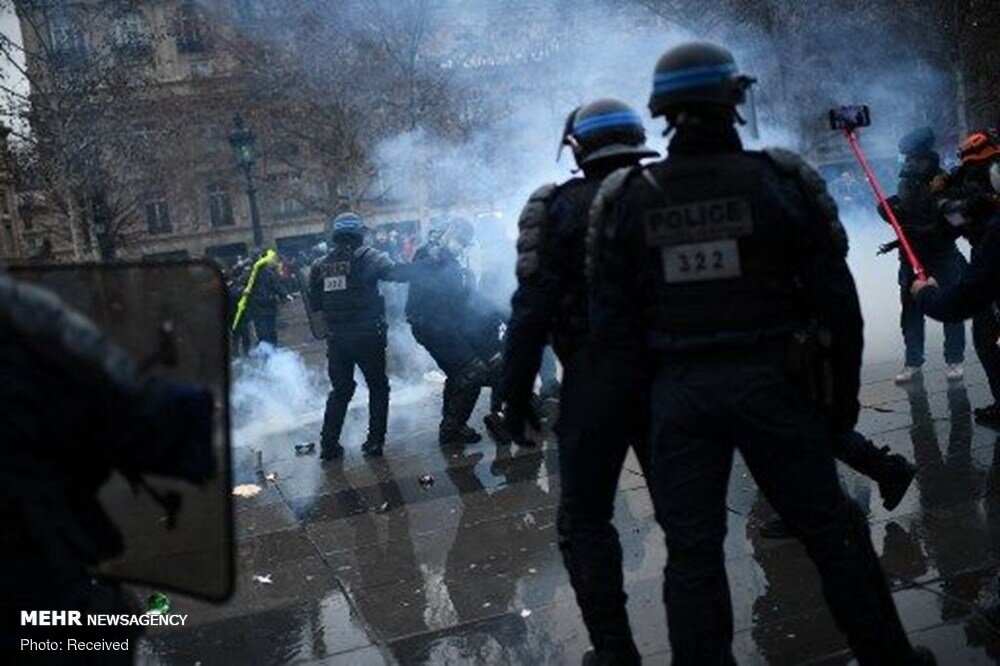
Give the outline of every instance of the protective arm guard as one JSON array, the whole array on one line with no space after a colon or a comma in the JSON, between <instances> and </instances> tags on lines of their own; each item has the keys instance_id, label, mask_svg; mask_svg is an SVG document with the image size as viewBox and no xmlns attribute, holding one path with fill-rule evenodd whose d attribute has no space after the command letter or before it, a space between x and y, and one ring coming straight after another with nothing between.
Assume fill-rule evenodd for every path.
<instances>
[{"instance_id":1,"label":"protective arm guard","mask_svg":"<svg viewBox=\"0 0 1000 666\"><path fill-rule=\"evenodd\" d=\"M619 347L635 348L643 346L644 328L640 274L645 249L643 242L633 243L629 231L641 234L641 228L627 229L623 224L621 205L629 182L633 175L641 172L641 167L626 167L610 173L602 183L591 205L588 224L586 269L590 299L589 311L592 338L601 344Z\"/></svg>"},{"instance_id":2,"label":"protective arm guard","mask_svg":"<svg viewBox=\"0 0 1000 666\"><path fill-rule=\"evenodd\" d=\"M553 184L548 184L536 190L529 198L519 218L519 234L516 246L518 254L516 268L518 286L512 298L512 313L504 341L504 360L500 380L500 393L504 400L526 406L531 395L558 302L559 280L546 266L542 256L549 213L548 207L559 188Z\"/></svg>"},{"instance_id":3,"label":"protective arm guard","mask_svg":"<svg viewBox=\"0 0 1000 666\"><path fill-rule=\"evenodd\" d=\"M848 246L846 233L839 220L838 210L821 176L800 157L788 151L774 149L766 151L781 175L793 182L806 205L810 217L802 230L802 252L798 260L798 273L804 288L804 302L815 325L817 338L820 343L820 372L831 376L821 384L829 387L822 399L821 407L825 409L833 425L839 429L854 429L859 411L858 395L863 344L863 322L856 287L846 261Z\"/></svg>"}]
</instances>

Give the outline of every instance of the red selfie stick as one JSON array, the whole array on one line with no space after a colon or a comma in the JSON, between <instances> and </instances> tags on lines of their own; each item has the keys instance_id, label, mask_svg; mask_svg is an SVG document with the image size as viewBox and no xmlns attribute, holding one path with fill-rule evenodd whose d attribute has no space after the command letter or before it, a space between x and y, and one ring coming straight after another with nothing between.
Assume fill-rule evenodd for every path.
<instances>
[{"instance_id":1,"label":"red selfie stick","mask_svg":"<svg viewBox=\"0 0 1000 666\"><path fill-rule=\"evenodd\" d=\"M860 147L854 130L850 128L845 128L845 135L853 152L864 171L867 179L873 190L880 206L885 213L899 240L901 247L918 280L923 281L927 280L925 270L914 252L900 224L888 203L884 194Z\"/></svg>"}]
</instances>

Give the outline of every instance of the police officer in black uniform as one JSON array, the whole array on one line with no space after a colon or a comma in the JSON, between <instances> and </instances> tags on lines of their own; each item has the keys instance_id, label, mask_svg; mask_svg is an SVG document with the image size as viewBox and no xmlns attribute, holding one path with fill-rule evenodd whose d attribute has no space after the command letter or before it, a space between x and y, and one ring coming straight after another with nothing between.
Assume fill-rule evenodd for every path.
<instances>
[{"instance_id":1,"label":"police officer in black uniform","mask_svg":"<svg viewBox=\"0 0 1000 666\"><path fill-rule=\"evenodd\" d=\"M469 221L457 219L449 222L442 232L429 240L414 253L413 262L419 266L412 277L405 312L415 339L425 347L446 376L439 436L439 442L443 445L474 443L482 439L481 435L467 424L483 387L496 385L500 360L484 324L480 306L482 302L474 291L472 275L460 260L462 253L473 242L474 230ZM498 340L499 329L494 325L494 339Z\"/></svg>"},{"instance_id":2,"label":"police officer in black uniform","mask_svg":"<svg viewBox=\"0 0 1000 666\"><path fill-rule=\"evenodd\" d=\"M557 524L560 548L594 648L583 663L637 664L641 661L630 630L623 587L621 547L612 521L617 483L629 445L637 446L640 460L645 461L643 391L634 383L621 382L625 367L589 343L584 262L588 211L601 182L611 172L657 154L644 146L645 134L640 117L633 109L618 100L602 99L575 109L567 119L562 144L570 146L582 174L559 185L547 184L531 195L520 217L517 267L518 287L512 299L513 310L505 341L505 360L501 380L506 430L522 440L531 417L532 389L550 338L564 371L558 425L561 494ZM639 424L635 432L627 428Z\"/></svg>"},{"instance_id":3,"label":"police officer in black uniform","mask_svg":"<svg viewBox=\"0 0 1000 666\"><path fill-rule=\"evenodd\" d=\"M321 460L342 458L344 451L339 441L348 406L357 385L353 378L355 366L360 368L369 390L369 431L362 450L366 457L381 456L385 444L390 389L386 372L386 329L384 301L378 290L378 281L406 281L413 266L396 264L384 254L364 244L364 225L356 214L348 212L337 216L333 222L331 238L332 247L326 256L316 261L311 268L308 289L311 309L324 311L326 325L328 372L332 387L328 396L321 435Z\"/></svg>"},{"instance_id":4,"label":"police officer in black uniform","mask_svg":"<svg viewBox=\"0 0 1000 666\"><path fill-rule=\"evenodd\" d=\"M834 204L818 174L794 154L783 151L745 152L733 123L740 121L737 109L753 79L739 74L731 53L713 44L691 42L666 52L657 63L649 108L654 116L665 116L673 135L667 159L642 168L619 170L607 178L595 200L590 247L594 298L591 322L600 343L646 347L653 365L650 484L658 519L665 529L668 553L664 592L674 664L732 664L733 619L723 549L727 520L725 501L734 452L738 448L761 490L807 549L822 577L824 594L835 620L861 664L909 663L919 658L904 632L861 513L841 491L829 442L856 424L862 343L862 320L855 286L846 262L847 241ZM821 379L796 385L793 366L801 379ZM800 359L794 366L788 362L792 351Z\"/></svg>"}]
</instances>

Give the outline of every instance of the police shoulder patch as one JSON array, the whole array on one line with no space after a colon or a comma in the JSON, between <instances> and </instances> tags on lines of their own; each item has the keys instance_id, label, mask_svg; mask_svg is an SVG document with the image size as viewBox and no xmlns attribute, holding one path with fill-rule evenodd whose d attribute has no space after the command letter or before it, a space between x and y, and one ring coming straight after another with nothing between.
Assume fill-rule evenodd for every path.
<instances>
[{"instance_id":1,"label":"police shoulder patch","mask_svg":"<svg viewBox=\"0 0 1000 666\"><path fill-rule=\"evenodd\" d=\"M557 184L548 184L539 188L532 193L522 211L518 221L519 233L516 248L518 253L516 272L519 281L526 281L531 279L538 271L540 264L539 251L543 241L548 218L548 207L550 202L559 189Z\"/></svg>"},{"instance_id":2,"label":"police shoulder patch","mask_svg":"<svg viewBox=\"0 0 1000 666\"><path fill-rule=\"evenodd\" d=\"M837 204L829 193L823 178L805 159L791 151L778 148L770 148L763 151L780 173L796 182L810 206L828 227L831 241L837 250L846 256L848 248L847 235L840 222Z\"/></svg>"}]
</instances>

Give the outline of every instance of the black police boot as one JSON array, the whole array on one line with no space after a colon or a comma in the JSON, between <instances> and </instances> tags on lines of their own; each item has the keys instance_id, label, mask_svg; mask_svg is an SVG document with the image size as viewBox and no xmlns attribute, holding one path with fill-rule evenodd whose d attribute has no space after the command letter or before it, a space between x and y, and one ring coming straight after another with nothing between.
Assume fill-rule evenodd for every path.
<instances>
[{"instance_id":1,"label":"black police boot","mask_svg":"<svg viewBox=\"0 0 1000 666\"><path fill-rule=\"evenodd\" d=\"M331 443L321 442L320 460L325 461L330 461L343 458L344 454L344 449L338 442Z\"/></svg>"},{"instance_id":2,"label":"black police boot","mask_svg":"<svg viewBox=\"0 0 1000 666\"><path fill-rule=\"evenodd\" d=\"M323 424L320 437L320 460L325 461L339 459L344 456L344 450L340 444L339 440L347 410L347 406L353 393L353 384L348 391L339 391L331 390L327 398Z\"/></svg>"},{"instance_id":3,"label":"black police boot","mask_svg":"<svg viewBox=\"0 0 1000 666\"><path fill-rule=\"evenodd\" d=\"M476 443L482 440L482 436L476 431L467 425L442 422L439 434L439 443L444 446Z\"/></svg>"},{"instance_id":4,"label":"black police boot","mask_svg":"<svg viewBox=\"0 0 1000 666\"><path fill-rule=\"evenodd\" d=\"M484 424L491 438L499 445L510 445L512 441L512 437L504 425L502 415L497 412L492 412L484 417Z\"/></svg>"},{"instance_id":5,"label":"black police boot","mask_svg":"<svg viewBox=\"0 0 1000 666\"><path fill-rule=\"evenodd\" d=\"M888 510L894 509L900 502L907 491L916 474L916 467L900 454L890 454L888 447L877 447L872 441L856 431L852 431L836 441L834 453L837 458L857 471L877 482L884 507Z\"/></svg>"},{"instance_id":6,"label":"black police boot","mask_svg":"<svg viewBox=\"0 0 1000 666\"><path fill-rule=\"evenodd\" d=\"M382 457L385 443L383 440L370 437L362 444L361 449L364 457Z\"/></svg>"},{"instance_id":7,"label":"black police boot","mask_svg":"<svg viewBox=\"0 0 1000 666\"><path fill-rule=\"evenodd\" d=\"M976 422L986 425L1000 425L1000 404L994 403L992 405L974 410L974 415Z\"/></svg>"},{"instance_id":8,"label":"black police boot","mask_svg":"<svg viewBox=\"0 0 1000 666\"><path fill-rule=\"evenodd\" d=\"M893 510L898 506L912 482L916 473L916 467L900 454L888 454L888 446L881 449L883 456L878 474L873 478L877 481L884 508L888 510Z\"/></svg>"}]
</instances>

